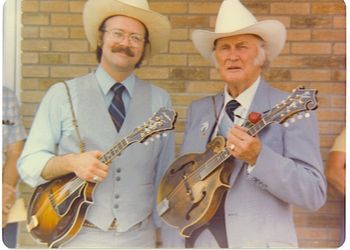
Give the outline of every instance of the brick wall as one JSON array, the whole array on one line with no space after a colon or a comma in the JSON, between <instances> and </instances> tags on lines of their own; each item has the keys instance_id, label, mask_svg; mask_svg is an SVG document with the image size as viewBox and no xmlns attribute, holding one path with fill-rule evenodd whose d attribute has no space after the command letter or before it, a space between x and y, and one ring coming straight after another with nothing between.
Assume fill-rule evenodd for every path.
<instances>
[{"instance_id":1,"label":"brick wall","mask_svg":"<svg viewBox=\"0 0 350 250\"><path fill-rule=\"evenodd\" d=\"M242 0L260 20L267 19L277 19L284 23L288 30L287 42L282 53L272 64L265 76L272 85L284 90L290 91L300 84L319 90L319 108L317 112L320 128L321 151L324 161L336 135L340 132L345 123L346 96L345 45L345 3L340 0ZM22 111L25 127L29 129L39 103L46 91L53 83L87 73L96 66L95 56L85 38L81 17L84 0L22 0L22 70L21 91ZM215 0L208 1L192 0L149 0L151 8L168 16L173 26L171 37L167 51L148 61L137 73L140 77L151 81L169 91L171 95L174 107L180 116L176 125L176 140L179 147L182 140L187 106L195 99L216 93L222 89L223 85L218 74L196 51L190 40L190 34L193 28L214 29L215 19L221 1ZM295 219L301 247L321 248L338 246L343 200L333 188L329 187L327 204L317 212L312 213L295 207ZM37 247L26 232L22 222L19 247ZM21 183L22 192L28 201L32 189Z\"/></svg>"}]
</instances>

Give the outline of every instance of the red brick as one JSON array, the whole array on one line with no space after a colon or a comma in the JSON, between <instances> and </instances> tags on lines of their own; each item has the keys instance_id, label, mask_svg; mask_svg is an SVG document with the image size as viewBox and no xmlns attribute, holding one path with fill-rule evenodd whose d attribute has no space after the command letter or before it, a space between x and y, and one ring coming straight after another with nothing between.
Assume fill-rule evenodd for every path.
<instances>
[{"instance_id":1,"label":"red brick","mask_svg":"<svg viewBox=\"0 0 350 250\"><path fill-rule=\"evenodd\" d=\"M150 8L154 11L156 11L165 14L172 14L187 13L188 11L188 6L186 2L170 2L162 1L160 2L156 2L150 3Z\"/></svg>"},{"instance_id":2,"label":"red brick","mask_svg":"<svg viewBox=\"0 0 350 250\"><path fill-rule=\"evenodd\" d=\"M77 14L53 14L51 17L51 21L52 25L58 25L73 26L82 25L82 16Z\"/></svg>"},{"instance_id":3,"label":"red brick","mask_svg":"<svg viewBox=\"0 0 350 250\"><path fill-rule=\"evenodd\" d=\"M271 13L274 14L290 14L305 15L310 14L310 4L306 3L301 3L295 2L291 3L287 3L283 2L285 3L271 3Z\"/></svg>"},{"instance_id":4,"label":"red brick","mask_svg":"<svg viewBox=\"0 0 350 250\"><path fill-rule=\"evenodd\" d=\"M332 30L329 29L325 30L313 30L312 33L312 39L316 41L345 41L346 37L345 29L344 31L343 29L337 30Z\"/></svg>"},{"instance_id":5,"label":"red brick","mask_svg":"<svg viewBox=\"0 0 350 250\"><path fill-rule=\"evenodd\" d=\"M194 14L204 14L209 15L207 14L212 14L216 15L219 9L220 5L220 3L216 3L208 2L206 3L189 3L189 13Z\"/></svg>"},{"instance_id":6,"label":"red brick","mask_svg":"<svg viewBox=\"0 0 350 250\"><path fill-rule=\"evenodd\" d=\"M306 69L304 70L291 70L291 72L292 80L297 81L327 81L331 80L331 72L330 72L327 70L320 70Z\"/></svg>"},{"instance_id":7,"label":"red brick","mask_svg":"<svg viewBox=\"0 0 350 250\"><path fill-rule=\"evenodd\" d=\"M305 43L302 42L298 43L293 43L292 45L291 52L295 54L331 54L332 50L332 44L330 43Z\"/></svg>"},{"instance_id":8,"label":"red brick","mask_svg":"<svg viewBox=\"0 0 350 250\"><path fill-rule=\"evenodd\" d=\"M23 12L38 12L39 10L39 2L37 1L22 1L21 4L21 8Z\"/></svg>"},{"instance_id":9,"label":"red brick","mask_svg":"<svg viewBox=\"0 0 350 250\"><path fill-rule=\"evenodd\" d=\"M41 1L40 4L40 11L43 12L64 12L68 10L68 1L51 1L45 0L47 1Z\"/></svg>"},{"instance_id":10,"label":"red brick","mask_svg":"<svg viewBox=\"0 0 350 250\"><path fill-rule=\"evenodd\" d=\"M338 1L340 0L336 1L332 1L332 3L313 3L311 7L311 10L312 14L323 15L344 15L346 6L345 7L344 1Z\"/></svg>"}]
</instances>

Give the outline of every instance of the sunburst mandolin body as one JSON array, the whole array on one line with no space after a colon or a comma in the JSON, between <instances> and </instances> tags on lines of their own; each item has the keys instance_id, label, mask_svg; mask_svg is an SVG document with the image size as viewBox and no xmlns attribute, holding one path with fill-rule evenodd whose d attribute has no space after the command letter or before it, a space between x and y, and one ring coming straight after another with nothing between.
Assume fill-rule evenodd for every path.
<instances>
[{"instance_id":1,"label":"sunburst mandolin body","mask_svg":"<svg viewBox=\"0 0 350 250\"><path fill-rule=\"evenodd\" d=\"M38 239L43 243L47 243L50 248L55 248L74 237L80 230L84 222L88 206L92 203L92 196L95 185L95 183L85 182L85 184L78 187L72 192L68 192L64 187L68 182L73 182L76 177L74 174L70 174L63 177L58 178L48 183L43 184L37 187L34 194L31 199L27 217L27 228L34 238Z\"/></svg>"}]
</instances>

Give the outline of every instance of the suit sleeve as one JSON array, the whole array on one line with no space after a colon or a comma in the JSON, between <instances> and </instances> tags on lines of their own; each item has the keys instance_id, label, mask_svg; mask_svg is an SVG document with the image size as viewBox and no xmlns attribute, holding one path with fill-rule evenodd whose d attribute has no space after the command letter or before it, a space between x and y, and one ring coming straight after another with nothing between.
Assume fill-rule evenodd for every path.
<instances>
[{"instance_id":1,"label":"suit sleeve","mask_svg":"<svg viewBox=\"0 0 350 250\"><path fill-rule=\"evenodd\" d=\"M323 166L319 148L320 148L318 127L315 115L312 113L310 118L305 118L294 123L290 127L282 129L282 139L279 147L273 147L266 145L262 138L262 149L256 163L254 170L247 177L258 184L260 188L264 189L283 201L310 210L318 210L326 201L327 183L323 171Z\"/></svg>"}]
</instances>

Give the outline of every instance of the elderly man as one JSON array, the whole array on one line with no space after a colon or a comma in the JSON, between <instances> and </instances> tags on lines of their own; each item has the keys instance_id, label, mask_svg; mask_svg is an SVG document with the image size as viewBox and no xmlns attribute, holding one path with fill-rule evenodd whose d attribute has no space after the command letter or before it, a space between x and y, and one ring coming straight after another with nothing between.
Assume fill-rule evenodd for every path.
<instances>
[{"instance_id":1,"label":"elderly man","mask_svg":"<svg viewBox=\"0 0 350 250\"><path fill-rule=\"evenodd\" d=\"M67 81L66 86L62 83L55 84L48 91L41 104L34 121L26 144L18 165L19 172L24 181L32 186L36 186L65 175L73 173L81 180L96 184L93 194L93 203L88 208L83 226L74 237L64 240L66 235L55 238L56 242L50 243L71 248L155 248L155 224L152 219L154 203L154 191L156 182L163 170L173 160L175 148L174 137L172 133L167 137L163 137L148 146L136 143L126 149L109 164L99 158L116 143L127 136L162 107L171 108L170 94L159 88L139 79L134 73L135 68L140 67L143 59L155 54L166 48L170 32L170 23L166 17L150 9L147 0L88 0L85 4L83 14L84 29L92 48L96 49L96 53L99 64L96 70L89 74ZM39 224L33 220L31 226L34 231ZM61 229L60 226L55 233L59 235Z\"/></svg>"},{"instance_id":2,"label":"elderly man","mask_svg":"<svg viewBox=\"0 0 350 250\"><path fill-rule=\"evenodd\" d=\"M223 92L211 97L207 97L193 102L188 109L186 129L181 152L182 155L195 152L205 152L207 143L216 135L223 135L232 156L228 161L235 166L228 182L231 186L226 193L218 210L209 223L198 229L186 241L186 247L213 248L241 248L298 247L293 220L292 205L316 211L326 202L326 183L319 148L318 125L314 114L308 119L302 119L288 128L278 125L269 126L256 136L249 135L246 128L241 126L251 112L263 113L270 110L289 95L269 86L262 76L262 70L282 51L286 37L286 29L279 21L269 20L258 22L252 14L237 0L224 0L221 5L216 22L215 32L203 30L195 30L192 35L194 45L203 57L216 67L225 84Z\"/></svg>"}]
</instances>

